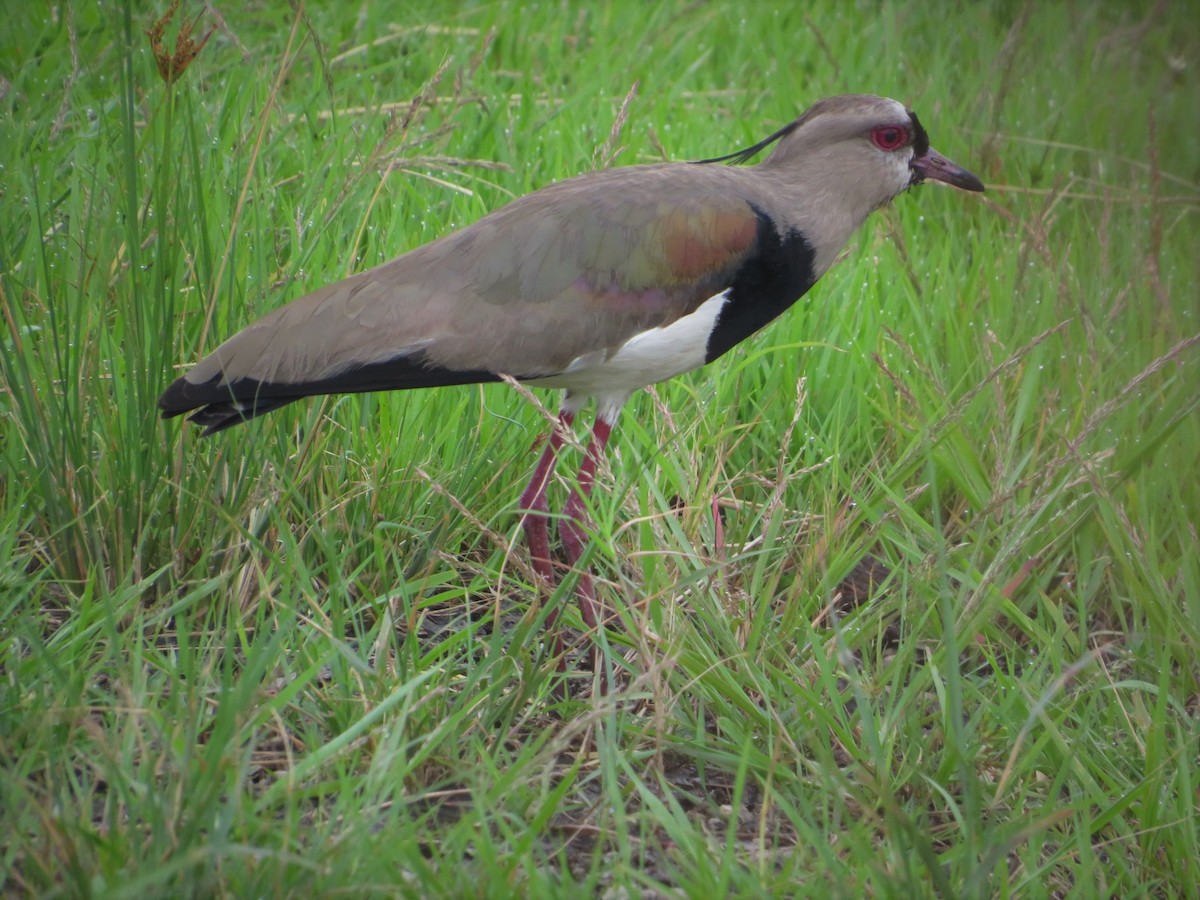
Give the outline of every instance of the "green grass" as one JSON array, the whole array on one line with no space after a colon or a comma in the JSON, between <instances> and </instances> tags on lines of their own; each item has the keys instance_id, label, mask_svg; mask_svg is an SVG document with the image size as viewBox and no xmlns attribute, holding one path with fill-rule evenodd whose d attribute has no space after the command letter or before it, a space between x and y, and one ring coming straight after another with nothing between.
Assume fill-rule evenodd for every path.
<instances>
[{"instance_id":1,"label":"green grass","mask_svg":"<svg viewBox=\"0 0 1200 900\"><path fill-rule=\"evenodd\" d=\"M143 32L166 7L14 4L0 32L0 411L0 888L16 896L468 895L1197 896L1200 770L1200 478L1200 227L1200 26L1188 4L897 3L561 5L420 3L223 6L224 23L173 85L163 84ZM874 217L819 286L780 321L716 365L636 397L624 414L594 502L591 565L614 621L601 640L605 665L624 674L612 695L562 697L513 509L534 461L544 415L507 385L310 401L209 440L158 418L153 401L170 380L240 326L291 298L469 223L513 196L601 164L711 157L753 143L820 97L850 89L897 96L918 110L938 149L984 177L986 196L923 187ZM847 579L872 559L883 578L854 603ZM190 2L179 14L202 33L217 21ZM579 628L570 579L552 599ZM725 550L716 551L711 496L725 510ZM625 123L611 136L622 103L636 82Z\"/></svg>"}]
</instances>

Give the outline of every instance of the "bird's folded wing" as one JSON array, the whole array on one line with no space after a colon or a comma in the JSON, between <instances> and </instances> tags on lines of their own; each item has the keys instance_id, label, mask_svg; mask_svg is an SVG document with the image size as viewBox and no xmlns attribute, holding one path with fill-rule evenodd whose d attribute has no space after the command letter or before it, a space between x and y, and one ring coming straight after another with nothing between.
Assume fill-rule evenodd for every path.
<instances>
[{"instance_id":1,"label":"bird's folded wing","mask_svg":"<svg viewBox=\"0 0 1200 900\"><path fill-rule=\"evenodd\" d=\"M189 409L198 405L200 385L211 386L216 396L205 401L228 400L243 380L255 397L392 389L486 380L489 373L533 378L561 372L582 354L610 353L639 332L671 323L727 287L755 242L758 217L751 203L716 186L710 192L675 184L677 167L621 169L572 179L522 198L468 227L382 265L316 291L274 311L225 342L186 375Z\"/></svg>"}]
</instances>

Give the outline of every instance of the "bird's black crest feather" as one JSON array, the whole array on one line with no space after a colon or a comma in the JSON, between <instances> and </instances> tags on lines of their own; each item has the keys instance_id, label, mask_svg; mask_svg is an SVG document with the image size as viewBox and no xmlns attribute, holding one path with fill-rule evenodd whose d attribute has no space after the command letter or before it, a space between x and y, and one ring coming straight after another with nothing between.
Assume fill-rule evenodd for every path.
<instances>
[{"instance_id":1,"label":"bird's black crest feather","mask_svg":"<svg viewBox=\"0 0 1200 900\"><path fill-rule=\"evenodd\" d=\"M767 147L784 137L798 127L802 123L802 118L798 118L761 141L749 147L728 155L712 158L694 161L697 165L727 162L736 165L745 163Z\"/></svg>"}]
</instances>

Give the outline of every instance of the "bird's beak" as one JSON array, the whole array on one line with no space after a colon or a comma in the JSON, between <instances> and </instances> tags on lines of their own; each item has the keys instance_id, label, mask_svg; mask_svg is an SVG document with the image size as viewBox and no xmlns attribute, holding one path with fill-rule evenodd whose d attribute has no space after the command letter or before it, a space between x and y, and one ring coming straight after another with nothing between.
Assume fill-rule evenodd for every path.
<instances>
[{"instance_id":1,"label":"bird's beak","mask_svg":"<svg viewBox=\"0 0 1200 900\"><path fill-rule=\"evenodd\" d=\"M930 147L922 156L912 158L910 166L914 173L913 184L919 183L927 178L949 184L968 191L983 192L985 187L978 177L940 154Z\"/></svg>"}]
</instances>

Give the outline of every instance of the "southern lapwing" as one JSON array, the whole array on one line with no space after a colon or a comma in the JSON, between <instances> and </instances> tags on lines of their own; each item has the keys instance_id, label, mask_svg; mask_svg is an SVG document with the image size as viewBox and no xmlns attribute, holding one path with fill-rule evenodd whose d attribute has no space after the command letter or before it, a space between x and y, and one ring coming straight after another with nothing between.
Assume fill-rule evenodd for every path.
<instances>
[{"instance_id":1,"label":"southern lapwing","mask_svg":"<svg viewBox=\"0 0 1200 900\"><path fill-rule=\"evenodd\" d=\"M931 178L972 192L985 190L979 179L934 151L916 115L894 100L868 95L845 95L822 100L777 132L745 151L697 163L661 163L587 173L523 196L472 224L398 258L303 296L242 329L167 388L158 402L166 418L197 410L191 417L209 435L307 396L500 381L501 375L565 392L559 419L520 502L533 567L548 584L554 577L547 527L547 486L565 435L588 398L598 405L590 442L561 520L560 533L567 559L575 567L585 548L585 500L620 409L634 391L710 363L770 322L812 287L867 216L913 185ZM594 589L585 572L577 583L583 619L593 630L597 624ZM773 143L774 151L758 165L737 168L714 163L744 162Z\"/></svg>"}]
</instances>

